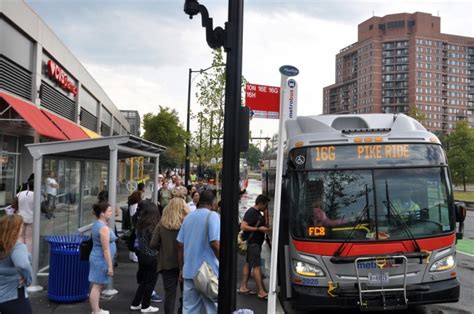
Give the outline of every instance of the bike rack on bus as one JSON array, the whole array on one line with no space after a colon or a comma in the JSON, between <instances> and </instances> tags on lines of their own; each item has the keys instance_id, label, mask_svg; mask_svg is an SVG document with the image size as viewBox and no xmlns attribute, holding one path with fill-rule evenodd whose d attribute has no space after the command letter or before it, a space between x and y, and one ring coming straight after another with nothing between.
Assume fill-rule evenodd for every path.
<instances>
[{"instance_id":1,"label":"bike rack on bus","mask_svg":"<svg viewBox=\"0 0 474 314\"><path fill-rule=\"evenodd\" d=\"M368 300L364 301L363 294L369 294L380 293L382 297L382 306L384 310L391 309L400 309L408 307L408 302L406 290L407 282L407 274L408 258L403 255L394 255L392 256L382 256L362 257L356 258L354 264L356 273L359 296L358 306L362 310L375 310L370 308L369 307ZM383 277L382 271L384 268L388 260L399 260L403 260L404 267L403 276L403 283L401 287L396 287L384 288ZM375 261L377 268L380 269L380 281L381 287L377 289L368 289L368 275L367 278L367 286L364 290L359 272L358 265L360 261ZM399 298L397 298L397 305L387 305L386 292L392 293L393 292L399 292L403 293L403 297L402 304L399 303Z\"/></svg>"}]
</instances>

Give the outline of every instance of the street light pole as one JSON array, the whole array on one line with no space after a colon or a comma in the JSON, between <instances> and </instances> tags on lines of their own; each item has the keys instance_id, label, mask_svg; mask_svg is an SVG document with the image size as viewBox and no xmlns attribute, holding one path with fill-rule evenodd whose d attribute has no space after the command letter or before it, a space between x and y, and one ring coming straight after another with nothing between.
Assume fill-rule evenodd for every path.
<instances>
[{"instance_id":1,"label":"street light pole","mask_svg":"<svg viewBox=\"0 0 474 314\"><path fill-rule=\"evenodd\" d=\"M199 123L200 127L199 134L199 176L202 176L202 112L199 112Z\"/></svg>"},{"instance_id":2,"label":"street light pole","mask_svg":"<svg viewBox=\"0 0 474 314\"><path fill-rule=\"evenodd\" d=\"M188 137L186 141L185 162L185 184L186 188L189 184L190 176L190 136L191 138L190 129L190 107L191 85L191 76L192 72L193 72L191 68L189 68L188 77L188 89L187 110L187 126L186 130Z\"/></svg>"}]
</instances>

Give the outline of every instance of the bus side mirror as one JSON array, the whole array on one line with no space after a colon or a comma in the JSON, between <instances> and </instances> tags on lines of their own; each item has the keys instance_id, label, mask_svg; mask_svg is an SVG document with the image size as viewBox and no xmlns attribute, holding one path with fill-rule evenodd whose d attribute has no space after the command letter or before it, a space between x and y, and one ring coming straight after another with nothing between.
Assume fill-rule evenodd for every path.
<instances>
[{"instance_id":1,"label":"bus side mirror","mask_svg":"<svg viewBox=\"0 0 474 314\"><path fill-rule=\"evenodd\" d=\"M467 212L466 211L466 206L464 202L455 202L455 212L456 220L459 224L458 232L456 234L456 240L462 239L463 237L464 227L464 223L466 216Z\"/></svg>"},{"instance_id":2,"label":"bus side mirror","mask_svg":"<svg viewBox=\"0 0 474 314\"><path fill-rule=\"evenodd\" d=\"M456 222L462 223L465 221L466 215L466 206L464 202L455 202L455 208Z\"/></svg>"}]
</instances>

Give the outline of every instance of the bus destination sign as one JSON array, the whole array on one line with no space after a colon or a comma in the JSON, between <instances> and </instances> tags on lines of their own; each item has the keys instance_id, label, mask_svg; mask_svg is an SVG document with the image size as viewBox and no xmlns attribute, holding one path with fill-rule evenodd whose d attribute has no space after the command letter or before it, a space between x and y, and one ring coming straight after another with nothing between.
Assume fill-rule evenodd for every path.
<instances>
[{"instance_id":1,"label":"bus destination sign","mask_svg":"<svg viewBox=\"0 0 474 314\"><path fill-rule=\"evenodd\" d=\"M354 153L357 157L357 159L382 159L384 158L388 159L397 158L410 158L409 148L410 149L408 144L394 144L392 145L356 145L355 148ZM325 161L330 160L332 161L337 160L336 146L322 146L315 148L315 161Z\"/></svg>"},{"instance_id":2,"label":"bus destination sign","mask_svg":"<svg viewBox=\"0 0 474 314\"><path fill-rule=\"evenodd\" d=\"M439 165L445 163L444 153L439 145L427 144L400 144L372 144L342 145L338 146L334 145L312 147L308 148L311 159L311 168L353 167L378 166L413 165Z\"/></svg>"}]
</instances>

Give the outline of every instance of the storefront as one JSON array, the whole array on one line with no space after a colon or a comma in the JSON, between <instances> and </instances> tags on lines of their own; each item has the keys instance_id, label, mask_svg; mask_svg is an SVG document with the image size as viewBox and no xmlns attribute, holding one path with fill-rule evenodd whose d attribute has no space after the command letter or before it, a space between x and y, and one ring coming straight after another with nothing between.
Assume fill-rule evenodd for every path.
<instances>
[{"instance_id":1,"label":"storefront","mask_svg":"<svg viewBox=\"0 0 474 314\"><path fill-rule=\"evenodd\" d=\"M100 86L77 59L33 10L23 1L0 1L0 195L0 216L3 209L13 201L18 185L25 181L33 171L34 162L25 145L33 143L41 143L62 140L79 140L107 136L128 134L130 129L127 121ZM58 204L71 206L76 203L81 192L78 187L79 174L84 169L85 193L96 196L98 190L104 188L103 165L95 162L85 163L83 169L74 160L52 159L44 163L46 168L44 172L55 171L59 183ZM80 215L70 219L79 221Z\"/></svg>"}]
</instances>

